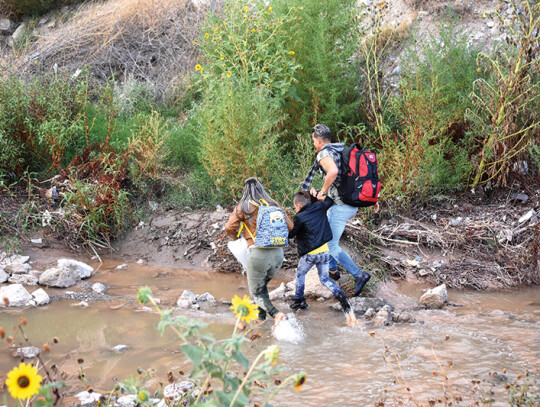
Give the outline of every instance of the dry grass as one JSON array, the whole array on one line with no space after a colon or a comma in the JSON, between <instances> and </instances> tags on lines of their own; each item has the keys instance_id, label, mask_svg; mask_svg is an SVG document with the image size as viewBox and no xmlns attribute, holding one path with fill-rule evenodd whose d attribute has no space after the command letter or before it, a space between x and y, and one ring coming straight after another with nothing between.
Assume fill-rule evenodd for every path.
<instances>
[{"instance_id":1,"label":"dry grass","mask_svg":"<svg viewBox=\"0 0 540 407\"><path fill-rule=\"evenodd\" d=\"M191 70L197 57L197 51L193 43L200 31L200 27L204 20L206 9L195 6L191 0L117 0L113 1L93 3L81 6L70 20L49 33L39 36L27 54L33 58L22 58L16 62L17 68L27 72L35 72L40 69L49 69L57 63L58 71L72 73L85 66L89 68L93 76L103 81L114 75L116 79L121 80L129 77L153 83L157 88L158 93L162 94L187 71Z\"/></svg>"}]
</instances>

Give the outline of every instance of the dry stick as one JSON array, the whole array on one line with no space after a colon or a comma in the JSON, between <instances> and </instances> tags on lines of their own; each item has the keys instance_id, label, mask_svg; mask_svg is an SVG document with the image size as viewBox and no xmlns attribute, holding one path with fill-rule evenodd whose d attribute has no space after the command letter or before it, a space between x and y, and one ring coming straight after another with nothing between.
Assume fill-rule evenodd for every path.
<instances>
[{"instance_id":1,"label":"dry stick","mask_svg":"<svg viewBox=\"0 0 540 407\"><path fill-rule=\"evenodd\" d=\"M433 345L431 349L433 354L434 355L438 365L442 373L444 381L445 381L446 385L451 396L452 404L454 406L455 406L455 402L453 393L451 388L447 377L445 372L440 363L439 358L438 360L436 353L434 352ZM444 390L444 386L443 384L443 388Z\"/></svg>"},{"instance_id":2,"label":"dry stick","mask_svg":"<svg viewBox=\"0 0 540 407\"><path fill-rule=\"evenodd\" d=\"M400 379L393 366L389 359L386 356L383 352L383 357L393 372L394 376L398 383L401 387L403 392L408 395L410 401L412 401L416 406L420 406L419 405L414 398L408 389L407 383L403 373L399 359L396 353L391 350L385 343L383 339L378 334L377 336L382 343L386 351L390 352L396 360L399 369L402 382L400 382Z\"/></svg>"},{"instance_id":3,"label":"dry stick","mask_svg":"<svg viewBox=\"0 0 540 407\"><path fill-rule=\"evenodd\" d=\"M38 359L42 364L42 365L47 377L52 384L54 382L40 355L38 353L37 357ZM21 324L19 324L18 327L25 341L29 346L33 346L30 342L28 338L25 334ZM55 396L55 400L53 404L53 405L57 406L56 405L60 399L60 395L58 390L57 388L53 388L53 392ZM24 355L22 349L22 342L20 347L21 355L21 361L24 362Z\"/></svg>"}]
</instances>

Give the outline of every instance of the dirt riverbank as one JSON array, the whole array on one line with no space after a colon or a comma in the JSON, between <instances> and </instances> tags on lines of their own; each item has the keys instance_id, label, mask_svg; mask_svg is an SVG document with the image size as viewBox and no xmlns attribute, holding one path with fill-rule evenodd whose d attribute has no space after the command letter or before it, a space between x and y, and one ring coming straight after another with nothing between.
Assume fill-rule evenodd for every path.
<instances>
[{"instance_id":1,"label":"dirt riverbank","mask_svg":"<svg viewBox=\"0 0 540 407\"><path fill-rule=\"evenodd\" d=\"M504 289L516 286L540 283L540 208L539 204L540 190L532 190L527 192L501 191L489 195L482 189L459 196L442 196L428 203L419 203L410 207L407 212L395 213L384 207L378 215L361 209L356 218L350 221L342 241L362 268L379 276L389 276L433 284L446 283L449 288ZM104 250L98 253L101 259L174 267L213 270L220 272L241 272L240 267L228 250L226 244L229 239L225 234L224 225L232 208L215 211L183 211L159 208L150 214L122 238L114 242L112 250ZM21 241L22 252L38 264L53 262L60 257L73 257L74 253L67 250L58 236L38 229ZM285 261L280 277L288 278L293 276L297 261L295 244L291 241L291 246L285 250ZM83 251L76 256L96 261L96 253ZM29 238L40 238L42 243L32 243Z\"/></svg>"}]
</instances>

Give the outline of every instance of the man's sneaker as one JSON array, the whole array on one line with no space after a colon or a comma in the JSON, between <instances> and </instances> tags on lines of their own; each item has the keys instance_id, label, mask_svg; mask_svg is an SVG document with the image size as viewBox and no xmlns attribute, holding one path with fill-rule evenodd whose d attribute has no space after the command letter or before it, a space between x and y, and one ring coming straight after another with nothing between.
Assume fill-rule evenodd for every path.
<instances>
[{"instance_id":1,"label":"man's sneaker","mask_svg":"<svg viewBox=\"0 0 540 407\"><path fill-rule=\"evenodd\" d=\"M306 309L308 306L308 305L305 300L305 298L300 298L302 299L295 299L293 303L291 305L290 303L290 308L294 310L302 309Z\"/></svg>"},{"instance_id":2,"label":"man's sneaker","mask_svg":"<svg viewBox=\"0 0 540 407\"><path fill-rule=\"evenodd\" d=\"M371 275L365 272L363 272L360 276L355 279L355 291L354 296L358 296L364 287L371 277Z\"/></svg>"},{"instance_id":3,"label":"man's sneaker","mask_svg":"<svg viewBox=\"0 0 540 407\"><path fill-rule=\"evenodd\" d=\"M336 297L340 303L342 308L345 313L349 313L351 309L351 307L348 299L344 292L340 292Z\"/></svg>"},{"instance_id":4,"label":"man's sneaker","mask_svg":"<svg viewBox=\"0 0 540 407\"><path fill-rule=\"evenodd\" d=\"M338 270L330 270L329 272L329 276L332 280L337 281L340 279L340 274Z\"/></svg>"},{"instance_id":5,"label":"man's sneaker","mask_svg":"<svg viewBox=\"0 0 540 407\"><path fill-rule=\"evenodd\" d=\"M258 320L261 321L262 321L266 320L267 316L267 315L266 311L259 307L258 308L259 312L258 316Z\"/></svg>"}]
</instances>

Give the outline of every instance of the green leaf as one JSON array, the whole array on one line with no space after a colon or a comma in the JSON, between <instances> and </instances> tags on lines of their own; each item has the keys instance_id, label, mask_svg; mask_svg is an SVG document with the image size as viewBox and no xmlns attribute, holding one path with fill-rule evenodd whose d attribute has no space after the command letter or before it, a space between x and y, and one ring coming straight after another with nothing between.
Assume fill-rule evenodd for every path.
<instances>
[{"instance_id":1,"label":"green leaf","mask_svg":"<svg viewBox=\"0 0 540 407\"><path fill-rule=\"evenodd\" d=\"M244 369L248 370L250 365L250 361L248 360L246 356L245 356L240 352L235 351L235 352L232 353L232 356L234 360L241 364Z\"/></svg>"},{"instance_id":2,"label":"green leaf","mask_svg":"<svg viewBox=\"0 0 540 407\"><path fill-rule=\"evenodd\" d=\"M222 391L216 391L217 396L219 401L221 405L226 406L230 406L233 399L235 393L226 393ZM237 397L232 407L243 407L249 404L249 399L241 392Z\"/></svg>"},{"instance_id":3,"label":"green leaf","mask_svg":"<svg viewBox=\"0 0 540 407\"><path fill-rule=\"evenodd\" d=\"M196 367L200 365L202 361L204 354L204 350L202 347L198 346L190 345L186 344L181 347L181 348L184 353L193 363Z\"/></svg>"}]
</instances>

